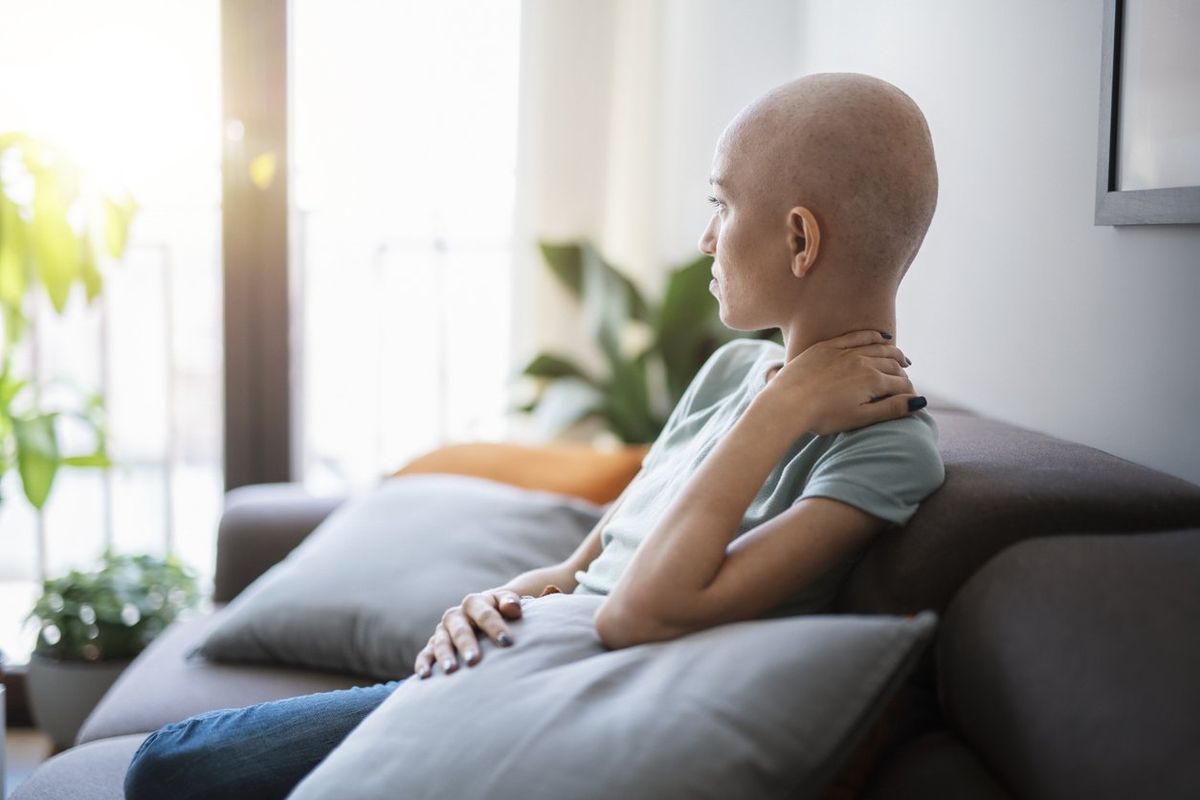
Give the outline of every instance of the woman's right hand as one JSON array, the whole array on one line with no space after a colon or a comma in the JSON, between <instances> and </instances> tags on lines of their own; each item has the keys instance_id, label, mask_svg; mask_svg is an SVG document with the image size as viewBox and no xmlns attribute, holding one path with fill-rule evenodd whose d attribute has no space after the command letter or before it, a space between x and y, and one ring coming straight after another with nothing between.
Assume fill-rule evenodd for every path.
<instances>
[{"instance_id":1,"label":"woman's right hand","mask_svg":"<svg viewBox=\"0 0 1200 800\"><path fill-rule=\"evenodd\" d=\"M504 619L521 618L521 596L511 589L489 589L467 594L460 604L446 609L427 644L418 654L414 663L414 672L423 679L432 675L432 662L440 662L446 674L457 669L459 652L467 665L474 665L481 657L475 632L478 628L500 646L507 647L514 643L512 634Z\"/></svg>"}]
</instances>

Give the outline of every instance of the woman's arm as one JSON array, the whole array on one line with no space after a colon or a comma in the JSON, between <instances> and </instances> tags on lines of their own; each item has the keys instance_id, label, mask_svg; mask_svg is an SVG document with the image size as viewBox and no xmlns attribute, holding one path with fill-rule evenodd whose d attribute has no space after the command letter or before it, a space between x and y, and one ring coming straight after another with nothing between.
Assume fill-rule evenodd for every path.
<instances>
[{"instance_id":1,"label":"woman's arm","mask_svg":"<svg viewBox=\"0 0 1200 800\"><path fill-rule=\"evenodd\" d=\"M912 386L899 364L907 360L899 349L883 343L879 331L858 331L817 343L786 363L700 464L637 549L595 616L596 631L607 647L616 648L672 638L718 624L760 615L811 583L822 571L850 554L889 523L835 499L808 498L749 531L731 546L748 506L786 450L801 435L840 432L911 414Z\"/></svg>"},{"instance_id":2,"label":"woman's arm","mask_svg":"<svg viewBox=\"0 0 1200 800\"><path fill-rule=\"evenodd\" d=\"M624 491L609 507L594 527L571 555L562 562L545 567L532 569L522 573L506 583L489 591L512 591L520 595L540 596L545 589L552 585L557 587L562 593L572 593L578 584L574 576L576 571L586 571L591 562L599 555L602 549L601 538L602 532L627 494L631 481Z\"/></svg>"},{"instance_id":3,"label":"woman's arm","mask_svg":"<svg viewBox=\"0 0 1200 800\"><path fill-rule=\"evenodd\" d=\"M624 491L605 513L571 556L559 563L526 571L500 586L468 594L460 604L446 610L425 647L419 652L413 670L423 678L432 674L431 665L436 661L442 663L445 671L452 671L458 667L458 653L462 653L464 662L471 666L478 662L480 656L476 636L476 628L504 647L514 642L511 632L505 622L506 618L516 619L521 616L520 595L541 596L550 586L563 593L572 593L577 584L574 575L577 570L585 570L602 550L601 533L625 496Z\"/></svg>"}]
</instances>

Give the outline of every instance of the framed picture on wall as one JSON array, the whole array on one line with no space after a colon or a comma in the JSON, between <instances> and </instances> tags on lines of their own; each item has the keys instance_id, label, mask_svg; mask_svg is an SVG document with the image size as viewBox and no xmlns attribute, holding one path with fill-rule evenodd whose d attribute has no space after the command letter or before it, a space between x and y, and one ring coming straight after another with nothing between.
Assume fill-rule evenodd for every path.
<instances>
[{"instance_id":1,"label":"framed picture on wall","mask_svg":"<svg viewBox=\"0 0 1200 800\"><path fill-rule=\"evenodd\" d=\"M1200 6L1196 0L1105 0L1095 225L1200 223Z\"/></svg>"}]
</instances>

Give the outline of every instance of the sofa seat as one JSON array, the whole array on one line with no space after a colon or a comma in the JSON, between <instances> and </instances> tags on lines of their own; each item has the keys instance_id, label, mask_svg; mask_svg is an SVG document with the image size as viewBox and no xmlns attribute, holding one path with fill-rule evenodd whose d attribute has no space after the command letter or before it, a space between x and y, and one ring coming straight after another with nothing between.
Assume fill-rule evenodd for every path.
<instances>
[{"instance_id":1,"label":"sofa seat","mask_svg":"<svg viewBox=\"0 0 1200 800\"><path fill-rule=\"evenodd\" d=\"M148 734L139 733L94 741L68 749L47 760L11 794L11 800L124 800L124 776L134 753Z\"/></svg>"},{"instance_id":2,"label":"sofa seat","mask_svg":"<svg viewBox=\"0 0 1200 800\"><path fill-rule=\"evenodd\" d=\"M266 665L213 663L201 658L186 660L186 654L203 640L216 623L219 611L227 604L218 603L211 612L195 612L191 617L178 619L150 644L121 675L82 725L75 741L76 745L110 737L150 732L168 723L210 710L241 707L272 700L331 690L377 683L374 678Z\"/></svg>"}]
</instances>

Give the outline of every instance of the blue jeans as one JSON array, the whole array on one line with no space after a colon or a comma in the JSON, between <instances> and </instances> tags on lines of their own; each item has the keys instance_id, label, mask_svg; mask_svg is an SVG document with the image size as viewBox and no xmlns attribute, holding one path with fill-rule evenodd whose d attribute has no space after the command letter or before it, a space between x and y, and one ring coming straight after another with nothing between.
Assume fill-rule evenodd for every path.
<instances>
[{"instance_id":1,"label":"blue jeans","mask_svg":"<svg viewBox=\"0 0 1200 800\"><path fill-rule=\"evenodd\" d=\"M283 798L375 708L379 706L406 678L368 686L322 692L260 703L246 707L212 710L164 726L151 733L134 754L124 779L125 800L184 800L194 798L237 800Z\"/></svg>"}]
</instances>

